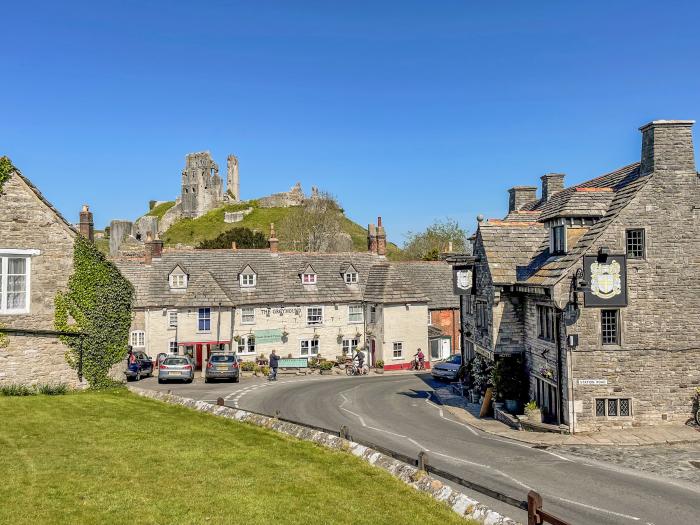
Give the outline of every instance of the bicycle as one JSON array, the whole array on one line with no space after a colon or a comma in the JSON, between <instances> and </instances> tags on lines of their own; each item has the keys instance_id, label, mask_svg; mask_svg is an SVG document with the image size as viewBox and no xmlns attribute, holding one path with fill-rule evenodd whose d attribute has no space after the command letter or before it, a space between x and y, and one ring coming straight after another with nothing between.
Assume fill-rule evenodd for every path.
<instances>
[{"instance_id":1,"label":"bicycle","mask_svg":"<svg viewBox=\"0 0 700 525\"><path fill-rule=\"evenodd\" d=\"M425 371L425 364L423 360L414 359L411 362L410 370L418 371L421 370Z\"/></svg>"},{"instance_id":2,"label":"bicycle","mask_svg":"<svg viewBox=\"0 0 700 525\"><path fill-rule=\"evenodd\" d=\"M700 426L700 387L696 388L695 404L694 417L696 425Z\"/></svg>"},{"instance_id":3,"label":"bicycle","mask_svg":"<svg viewBox=\"0 0 700 525\"><path fill-rule=\"evenodd\" d=\"M350 376L361 375L365 375L369 372L367 367L363 365L362 368L358 367L356 364L352 364L352 366L346 366L345 371L346 369L346 375Z\"/></svg>"}]
</instances>

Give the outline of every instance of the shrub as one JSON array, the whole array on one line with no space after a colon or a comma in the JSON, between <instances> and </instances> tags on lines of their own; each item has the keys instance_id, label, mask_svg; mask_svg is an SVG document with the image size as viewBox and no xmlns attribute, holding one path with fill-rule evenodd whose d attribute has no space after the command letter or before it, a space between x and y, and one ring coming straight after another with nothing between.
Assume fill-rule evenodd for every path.
<instances>
[{"instance_id":1,"label":"shrub","mask_svg":"<svg viewBox=\"0 0 700 525\"><path fill-rule=\"evenodd\" d=\"M375 364L376 368L383 368L384 366L384 361L382 360L377 360Z\"/></svg>"},{"instance_id":2,"label":"shrub","mask_svg":"<svg viewBox=\"0 0 700 525\"><path fill-rule=\"evenodd\" d=\"M474 387L483 395L491 382L491 362L485 358L479 355L477 355L473 360L471 369Z\"/></svg>"},{"instance_id":3,"label":"shrub","mask_svg":"<svg viewBox=\"0 0 700 525\"><path fill-rule=\"evenodd\" d=\"M14 384L0 386L0 395L5 396L27 396L36 395L36 390L28 385Z\"/></svg>"},{"instance_id":4,"label":"shrub","mask_svg":"<svg viewBox=\"0 0 700 525\"><path fill-rule=\"evenodd\" d=\"M532 400L527 403L526 403L524 408L525 408L526 411L534 411L538 409L538 408L537 404L535 400Z\"/></svg>"},{"instance_id":5,"label":"shrub","mask_svg":"<svg viewBox=\"0 0 700 525\"><path fill-rule=\"evenodd\" d=\"M68 386L63 383L56 384L44 384L35 386L37 393L45 395L65 395L68 391Z\"/></svg>"},{"instance_id":6,"label":"shrub","mask_svg":"<svg viewBox=\"0 0 700 525\"><path fill-rule=\"evenodd\" d=\"M261 367L260 368L260 372L261 372L263 376L267 376L270 374L271 370L269 366L263 366Z\"/></svg>"},{"instance_id":7,"label":"shrub","mask_svg":"<svg viewBox=\"0 0 700 525\"><path fill-rule=\"evenodd\" d=\"M256 366L255 362L251 361L243 361L240 365L241 370L244 371L254 371L256 367Z\"/></svg>"},{"instance_id":8,"label":"shrub","mask_svg":"<svg viewBox=\"0 0 700 525\"><path fill-rule=\"evenodd\" d=\"M529 391L529 379L526 373L523 357L518 355L500 357L492 369L492 379L498 400L510 400L523 401L527 398Z\"/></svg>"},{"instance_id":9,"label":"shrub","mask_svg":"<svg viewBox=\"0 0 700 525\"><path fill-rule=\"evenodd\" d=\"M331 370L333 367L333 362L329 361L324 361L319 364L320 371L321 370Z\"/></svg>"},{"instance_id":10,"label":"shrub","mask_svg":"<svg viewBox=\"0 0 700 525\"><path fill-rule=\"evenodd\" d=\"M316 357L311 357L308 361L308 367L311 368L317 368L319 364L319 359Z\"/></svg>"}]
</instances>

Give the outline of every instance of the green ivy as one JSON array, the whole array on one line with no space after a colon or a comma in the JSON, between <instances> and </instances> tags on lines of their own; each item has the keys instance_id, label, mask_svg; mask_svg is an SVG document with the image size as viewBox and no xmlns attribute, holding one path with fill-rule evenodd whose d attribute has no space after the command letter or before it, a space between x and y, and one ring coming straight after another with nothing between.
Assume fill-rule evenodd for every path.
<instances>
[{"instance_id":1,"label":"green ivy","mask_svg":"<svg viewBox=\"0 0 700 525\"><path fill-rule=\"evenodd\" d=\"M0 349L9 347L9 338L7 334L6 333L0 332ZM0 328L5 328L6 326L5 324L1 323L0 324Z\"/></svg>"},{"instance_id":2,"label":"green ivy","mask_svg":"<svg viewBox=\"0 0 700 525\"><path fill-rule=\"evenodd\" d=\"M110 368L126 357L131 317L131 310L134 291L130 282L122 276L118 270L93 244L79 234L74 244L74 273L69 279L67 292L57 294L55 300L55 326L57 330L83 333L82 337L63 337L62 341L69 347L66 358L70 366L77 369L80 349L82 343L83 361L82 370L84 376L92 388L102 388L112 383L108 376Z\"/></svg>"},{"instance_id":3,"label":"green ivy","mask_svg":"<svg viewBox=\"0 0 700 525\"><path fill-rule=\"evenodd\" d=\"M3 186L10 176L16 169L10 160L7 156L2 156L0 159L0 193L2 193Z\"/></svg>"}]
</instances>

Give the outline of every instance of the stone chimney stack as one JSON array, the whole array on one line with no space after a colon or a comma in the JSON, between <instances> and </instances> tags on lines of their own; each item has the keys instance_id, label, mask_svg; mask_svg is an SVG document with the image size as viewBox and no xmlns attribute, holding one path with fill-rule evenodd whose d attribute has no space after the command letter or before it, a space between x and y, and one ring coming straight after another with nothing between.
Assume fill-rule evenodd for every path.
<instances>
[{"instance_id":1,"label":"stone chimney stack","mask_svg":"<svg viewBox=\"0 0 700 525\"><path fill-rule=\"evenodd\" d=\"M80 234L91 242L94 242L94 231L93 214L89 211L89 207L86 203L82 208L82 209L79 215L79 230Z\"/></svg>"},{"instance_id":2,"label":"stone chimney stack","mask_svg":"<svg viewBox=\"0 0 700 525\"><path fill-rule=\"evenodd\" d=\"M565 174L561 173L549 173L541 176L542 186L542 199L545 201L549 201L554 194L564 189L564 182Z\"/></svg>"},{"instance_id":3,"label":"stone chimney stack","mask_svg":"<svg viewBox=\"0 0 700 525\"><path fill-rule=\"evenodd\" d=\"M368 225L368 251L371 253L377 253L377 230L375 225L372 223Z\"/></svg>"},{"instance_id":4,"label":"stone chimney stack","mask_svg":"<svg viewBox=\"0 0 700 525\"><path fill-rule=\"evenodd\" d=\"M240 202L240 185L238 159L233 153L227 157L227 191L233 194L235 202Z\"/></svg>"},{"instance_id":5,"label":"stone chimney stack","mask_svg":"<svg viewBox=\"0 0 700 525\"><path fill-rule=\"evenodd\" d=\"M537 190L537 186L516 186L509 189L509 200L508 213L510 213L521 209L526 204L537 200L536 194Z\"/></svg>"},{"instance_id":6,"label":"stone chimney stack","mask_svg":"<svg viewBox=\"0 0 700 525\"><path fill-rule=\"evenodd\" d=\"M273 253L278 253L278 239L277 239L274 227L274 223L271 223L270 228L270 233L269 242L270 252Z\"/></svg>"},{"instance_id":7,"label":"stone chimney stack","mask_svg":"<svg viewBox=\"0 0 700 525\"><path fill-rule=\"evenodd\" d=\"M382 222L381 216L377 218L376 241L376 252L378 255L385 256L386 254L386 234Z\"/></svg>"},{"instance_id":8,"label":"stone chimney stack","mask_svg":"<svg viewBox=\"0 0 700 525\"><path fill-rule=\"evenodd\" d=\"M236 241L232 241L232 243L231 247L232 251L236 251L237 250L237 246Z\"/></svg>"},{"instance_id":9,"label":"stone chimney stack","mask_svg":"<svg viewBox=\"0 0 700 525\"><path fill-rule=\"evenodd\" d=\"M146 265L150 265L153 259L159 259L162 257L163 247L163 241L159 239L153 239L152 233L149 230L146 235L145 248L145 252L144 261Z\"/></svg>"},{"instance_id":10,"label":"stone chimney stack","mask_svg":"<svg viewBox=\"0 0 700 525\"><path fill-rule=\"evenodd\" d=\"M692 135L692 127L695 121L691 120L656 120L639 128L642 133L641 174L645 174L654 171L675 171L696 173Z\"/></svg>"}]
</instances>

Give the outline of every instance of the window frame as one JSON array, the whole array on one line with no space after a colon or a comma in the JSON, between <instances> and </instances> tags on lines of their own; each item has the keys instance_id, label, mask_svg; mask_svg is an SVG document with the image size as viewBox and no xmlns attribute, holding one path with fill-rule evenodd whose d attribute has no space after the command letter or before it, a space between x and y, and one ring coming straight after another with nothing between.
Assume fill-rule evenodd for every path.
<instances>
[{"instance_id":1,"label":"window frame","mask_svg":"<svg viewBox=\"0 0 700 525\"><path fill-rule=\"evenodd\" d=\"M130 345L133 349L140 348L146 348L145 339L145 330L134 330L130 332L130 337L129 339Z\"/></svg>"},{"instance_id":2,"label":"window frame","mask_svg":"<svg viewBox=\"0 0 700 525\"><path fill-rule=\"evenodd\" d=\"M344 275L345 280L344 278L346 284L357 284L359 281L359 277L357 272L346 272Z\"/></svg>"},{"instance_id":3,"label":"window frame","mask_svg":"<svg viewBox=\"0 0 700 525\"><path fill-rule=\"evenodd\" d=\"M169 284L171 289L186 289L188 284L188 278L187 274L183 273L171 273L169 277ZM183 279L181 283L175 281L181 279Z\"/></svg>"},{"instance_id":4,"label":"window frame","mask_svg":"<svg viewBox=\"0 0 700 525\"><path fill-rule=\"evenodd\" d=\"M537 329L538 339L545 341L552 342L556 342L556 318L553 306L538 304L536 305L537 315Z\"/></svg>"},{"instance_id":5,"label":"window frame","mask_svg":"<svg viewBox=\"0 0 700 525\"><path fill-rule=\"evenodd\" d=\"M255 316L255 307L241 307L241 324L252 325L256 323ZM248 317L248 320L245 318ZM250 311L252 312L245 312Z\"/></svg>"},{"instance_id":6,"label":"window frame","mask_svg":"<svg viewBox=\"0 0 700 525\"><path fill-rule=\"evenodd\" d=\"M197 332L200 333L211 333L211 307L198 307ZM203 329L203 322L208 326ZM203 317L203 313L209 314Z\"/></svg>"},{"instance_id":7,"label":"window frame","mask_svg":"<svg viewBox=\"0 0 700 525\"><path fill-rule=\"evenodd\" d=\"M645 228L630 228L625 230L625 244L626 254L628 259L645 260L646 258L646 235ZM634 234L641 233L641 255L635 255L630 252L630 234Z\"/></svg>"},{"instance_id":8,"label":"window frame","mask_svg":"<svg viewBox=\"0 0 700 525\"><path fill-rule=\"evenodd\" d=\"M343 355L352 355L355 350L360 347L360 338L344 338L342 341L341 347Z\"/></svg>"},{"instance_id":9,"label":"window frame","mask_svg":"<svg viewBox=\"0 0 700 525\"><path fill-rule=\"evenodd\" d=\"M433 324L432 319L432 311L429 309L427 309L428 317L428 321L427 325L430 326L434 325Z\"/></svg>"},{"instance_id":10,"label":"window frame","mask_svg":"<svg viewBox=\"0 0 700 525\"><path fill-rule=\"evenodd\" d=\"M373 324L376 324L377 320L377 315L378 309L376 305L370 305L369 308L369 322Z\"/></svg>"},{"instance_id":11,"label":"window frame","mask_svg":"<svg viewBox=\"0 0 700 525\"><path fill-rule=\"evenodd\" d=\"M552 254L557 255L562 255L567 253L567 226L564 224L559 224L551 226L551 244ZM558 240L557 232L561 232L561 236Z\"/></svg>"},{"instance_id":12,"label":"window frame","mask_svg":"<svg viewBox=\"0 0 700 525\"><path fill-rule=\"evenodd\" d=\"M324 310L323 306L306 306L306 322L307 326L318 326L323 325L324 321ZM317 317L320 319L315 322L311 322L310 317L310 310L320 310L320 315L313 317Z\"/></svg>"},{"instance_id":13,"label":"window frame","mask_svg":"<svg viewBox=\"0 0 700 525\"><path fill-rule=\"evenodd\" d=\"M6 251L0 251L0 314L5 315L18 315L30 313L31 307L31 256L34 252L29 253L25 250L8 250ZM24 276L24 307L9 309L7 306L9 293L19 293L17 292L9 292L8 287L9 275L8 271L10 259L20 259L24 261L24 274L11 274L14 276Z\"/></svg>"},{"instance_id":14,"label":"window frame","mask_svg":"<svg viewBox=\"0 0 700 525\"><path fill-rule=\"evenodd\" d=\"M487 301L476 301L475 308L475 324L476 328L481 329L488 329L488 322Z\"/></svg>"},{"instance_id":15,"label":"window frame","mask_svg":"<svg viewBox=\"0 0 700 525\"><path fill-rule=\"evenodd\" d=\"M167 321L168 329L176 329L178 325L178 311L176 310L168 310L166 314L167 316ZM174 317L174 323L173 320L173 315Z\"/></svg>"},{"instance_id":16,"label":"window frame","mask_svg":"<svg viewBox=\"0 0 700 525\"><path fill-rule=\"evenodd\" d=\"M403 341L396 341L392 342L392 359L395 360L401 360L404 358L403 355ZM398 356L397 353L397 349L398 351ZM398 349L397 347L398 344Z\"/></svg>"},{"instance_id":17,"label":"window frame","mask_svg":"<svg viewBox=\"0 0 700 525\"><path fill-rule=\"evenodd\" d=\"M302 280L302 284L307 285L316 285L317 283L317 274L315 273L302 273L301 280Z\"/></svg>"},{"instance_id":18,"label":"window frame","mask_svg":"<svg viewBox=\"0 0 700 525\"><path fill-rule=\"evenodd\" d=\"M597 397L593 398L593 413L595 418L615 419L626 418L633 418L633 398L621 396L623 397L605 397L601 398ZM627 401L627 415L621 415L621 409L622 401ZM598 404L599 400L603 402L604 413L599 415L598 408ZM610 404L612 401L615 405L615 414L610 414Z\"/></svg>"},{"instance_id":19,"label":"window frame","mask_svg":"<svg viewBox=\"0 0 700 525\"><path fill-rule=\"evenodd\" d=\"M360 324L364 322L364 310L362 304L349 304L348 307L348 324ZM353 315L358 316L359 314L359 319L353 320ZM352 312L353 308L359 309L359 312Z\"/></svg>"},{"instance_id":20,"label":"window frame","mask_svg":"<svg viewBox=\"0 0 700 525\"><path fill-rule=\"evenodd\" d=\"M300 340L299 351L300 349L300 356L305 357L315 357L319 355L320 344L319 343L319 339L310 338L312 339L304 339ZM304 343L306 343L306 347L307 353L304 353ZM313 351L315 347L315 354Z\"/></svg>"},{"instance_id":21,"label":"window frame","mask_svg":"<svg viewBox=\"0 0 700 525\"><path fill-rule=\"evenodd\" d=\"M242 288L252 288L256 286L257 282L257 274L253 273L243 273L239 275L239 283Z\"/></svg>"},{"instance_id":22,"label":"window frame","mask_svg":"<svg viewBox=\"0 0 700 525\"><path fill-rule=\"evenodd\" d=\"M169 341L169 353L172 354L178 354L178 342L176 341ZM174 349L173 347L174 344Z\"/></svg>"},{"instance_id":23,"label":"window frame","mask_svg":"<svg viewBox=\"0 0 700 525\"><path fill-rule=\"evenodd\" d=\"M254 335L250 334L251 335L245 335L239 336L239 340L237 342L237 353L243 355L251 355L255 354L256 350L255 339Z\"/></svg>"},{"instance_id":24,"label":"window frame","mask_svg":"<svg viewBox=\"0 0 700 525\"><path fill-rule=\"evenodd\" d=\"M601 345L608 346L619 346L621 343L621 320L620 309L600 309L600 323ZM614 312L614 316L613 318L615 322L614 331L614 341L607 340L605 335L610 333L610 331L605 329L604 324L604 313Z\"/></svg>"}]
</instances>

